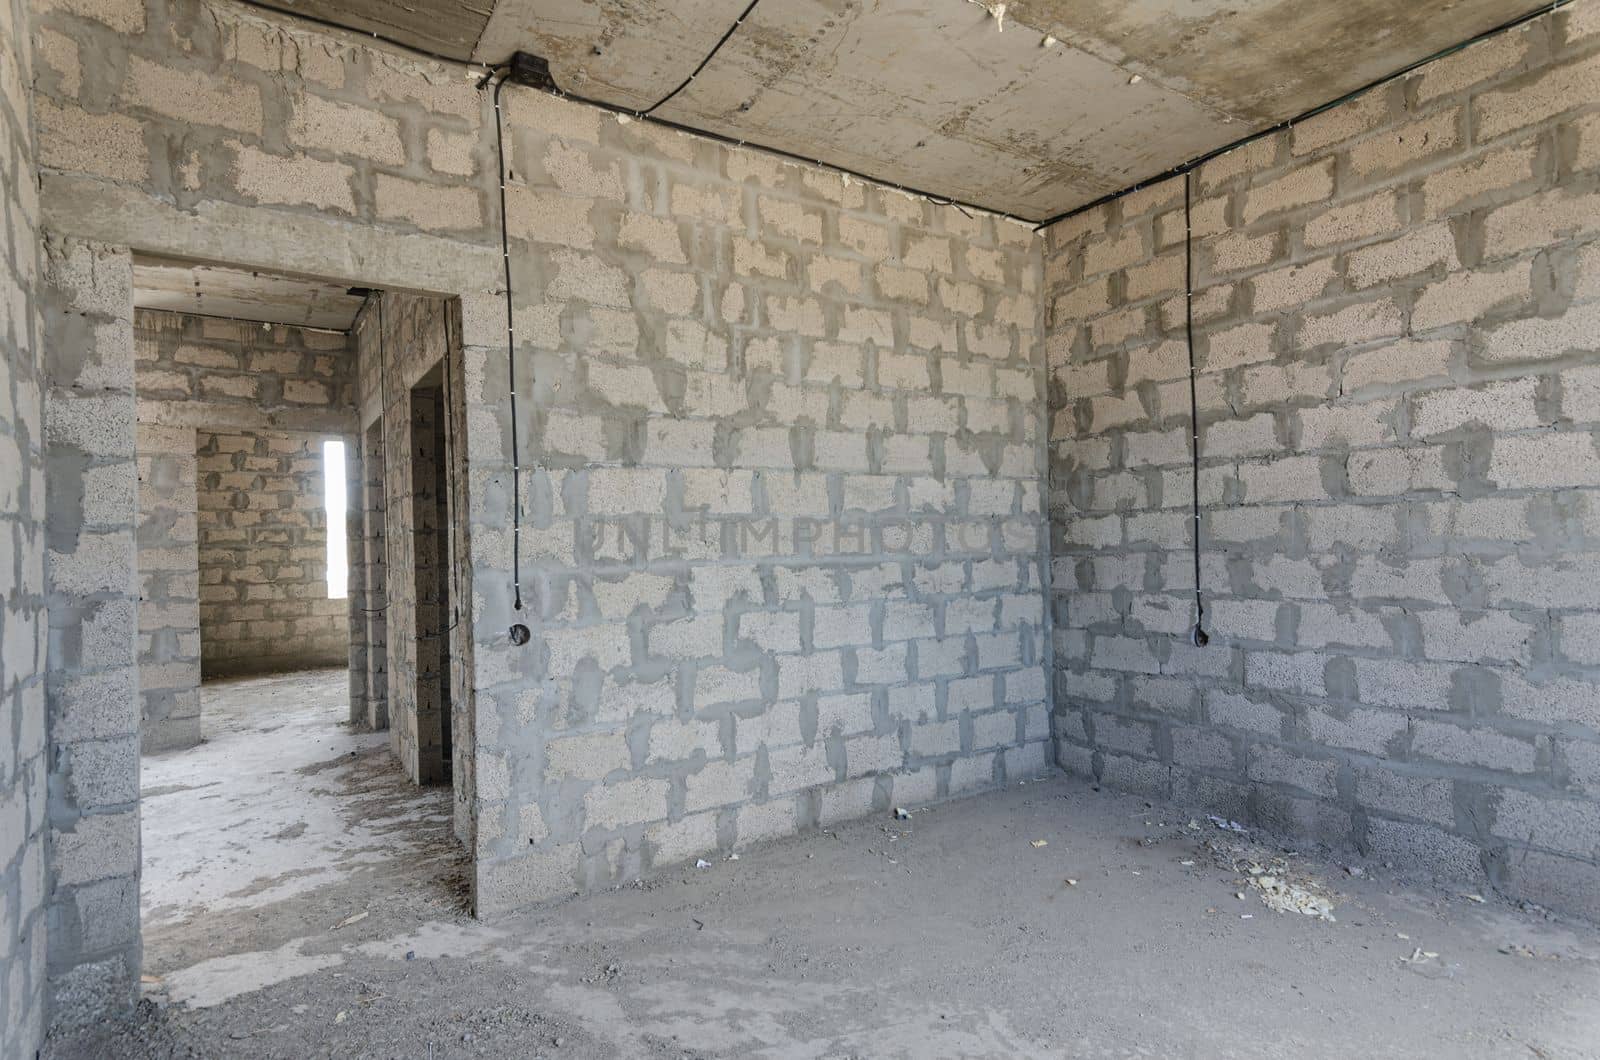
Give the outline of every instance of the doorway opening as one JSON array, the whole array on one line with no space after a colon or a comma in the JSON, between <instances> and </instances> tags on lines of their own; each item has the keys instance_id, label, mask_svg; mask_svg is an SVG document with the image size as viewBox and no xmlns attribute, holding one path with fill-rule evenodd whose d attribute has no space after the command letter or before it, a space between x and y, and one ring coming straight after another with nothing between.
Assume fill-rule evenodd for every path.
<instances>
[{"instance_id":1,"label":"doorway opening","mask_svg":"<svg viewBox=\"0 0 1600 1060\"><path fill-rule=\"evenodd\" d=\"M430 369L410 391L409 408L412 507L415 523L412 538L412 576L415 605L417 751L422 782L448 782L452 775L452 637L459 616L451 598L452 573L450 478L443 365Z\"/></svg>"},{"instance_id":2,"label":"doorway opening","mask_svg":"<svg viewBox=\"0 0 1600 1060\"><path fill-rule=\"evenodd\" d=\"M421 889L429 901L465 907L462 849L451 836L458 798L433 784L452 777L451 639L459 591L451 584L449 388L445 383L448 301L134 255L134 374L138 413L138 660L141 689L141 914L146 967L173 1001L204 987L204 962L287 943L308 917L333 922L375 904L392 888ZM416 585L415 598L391 599L398 581ZM396 742L401 728L429 738ZM397 654L391 635L413 649ZM418 680L391 681L396 670Z\"/></svg>"}]
</instances>

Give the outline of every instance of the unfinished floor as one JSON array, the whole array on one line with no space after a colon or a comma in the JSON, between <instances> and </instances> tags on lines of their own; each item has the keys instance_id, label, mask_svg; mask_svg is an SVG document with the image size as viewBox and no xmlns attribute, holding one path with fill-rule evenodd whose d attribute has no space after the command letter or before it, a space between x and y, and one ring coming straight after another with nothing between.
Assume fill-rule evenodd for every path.
<instances>
[{"instance_id":1,"label":"unfinished floor","mask_svg":"<svg viewBox=\"0 0 1600 1060\"><path fill-rule=\"evenodd\" d=\"M201 687L205 743L193 749L144 757L141 785L149 812L145 828L141 903L147 971L160 977L226 953L254 947L220 942L213 931L217 914L230 916L230 930L247 939L261 928L307 930L349 903L368 904L367 895L398 865L439 883L435 898L459 904L461 849L449 841L450 789L411 786L388 753L387 733L357 732L348 723L348 677L342 668L210 682ZM180 973L172 986L178 1000L189 999Z\"/></svg>"},{"instance_id":2,"label":"unfinished floor","mask_svg":"<svg viewBox=\"0 0 1600 1060\"><path fill-rule=\"evenodd\" d=\"M345 721L345 675L326 671L206 685L207 743L193 750L145 759L144 794L154 812L145 831L145 1001L135 1022L49 1043L47 1057L555 1057L1310 1056L1595 1057L1600 1031L1600 939L1592 930L1394 876L1382 866L1294 855L1288 877L1332 893L1334 922L1271 910L1232 865L1287 855L1268 838L1228 831L1207 818L1058 778L742 850L737 858L486 924L467 916L461 851L450 839L448 790L411 788L385 752L383 736L354 732Z\"/></svg>"}]
</instances>

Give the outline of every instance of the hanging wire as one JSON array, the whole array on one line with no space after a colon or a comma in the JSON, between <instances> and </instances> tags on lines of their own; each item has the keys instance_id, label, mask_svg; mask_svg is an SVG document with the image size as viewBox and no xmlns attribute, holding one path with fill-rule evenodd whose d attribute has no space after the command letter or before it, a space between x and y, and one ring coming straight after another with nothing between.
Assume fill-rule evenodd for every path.
<instances>
[{"instance_id":1,"label":"hanging wire","mask_svg":"<svg viewBox=\"0 0 1600 1060\"><path fill-rule=\"evenodd\" d=\"M512 569L513 611L523 610L520 570L520 529L521 514L519 434L517 404L516 347L512 278L507 205L507 169L505 160L501 93L508 80L502 73L493 90L500 213L500 225L505 291L510 428L510 448L512 483Z\"/></svg>"},{"instance_id":2,"label":"hanging wire","mask_svg":"<svg viewBox=\"0 0 1600 1060\"><path fill-rule=\"evenodd\" d=\"M1191 462L1192 550L1195 608L1195 622L1191 632L1191 642L1198 647L1204 647L1210 640L1204 628L1204 610L1201 586L1201 519L1199 485L1200 463L1200 440L1198 418L1197 375L1193 335L1193 303L1194 299L1191 170L1184 173L1185 265L1185 331L1189 370L1189 392L1191 404Z\"/></svg>"}]
</instances>

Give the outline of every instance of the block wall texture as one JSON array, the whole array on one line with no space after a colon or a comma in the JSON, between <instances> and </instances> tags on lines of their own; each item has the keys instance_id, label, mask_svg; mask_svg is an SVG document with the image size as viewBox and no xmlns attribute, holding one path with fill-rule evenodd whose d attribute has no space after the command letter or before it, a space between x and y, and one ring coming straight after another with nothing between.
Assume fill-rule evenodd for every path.
<instances>
[{"instance_id":1,"label":"block wall texture","mask_svg":"<svg viewBox=\"0 0 1600 1060\"><path fill-rule=\"evenodd\" d=\"M142 750L151 753L193 746L202 740L199 687L201 672L200 581L196 446L196 431L193 427L139 423L135 429L139 487L136 541L136 559L139 582L138 651Z\"/></svg>"},{"instance_id":2,"label":"block wall texture","mask_svg":"<svg viewBox=\"0 0 1600 1060\"><path fill-rule=\"evenodd\" d=\"M353 667L353 679L360 675L360 696L352 696L352 707L359 700L362 709L351 720L374 730L388 728L387 584L386 503L384 492L384 468L382 424L376 420L364 430L362 457L359 465L361 478L360 491L351 495L361 497L361 522L359 530L349 540L360 543L361 592L357 632L364 664L357 670Z\"/></svg>"},{"instance_id":3,"label":"block wall texture","mask_svg":"<svg viewBox=\"0 0 1600 1060\"><path fill-rule=\"evenodd\" d=\"M143 743L147 750L192 746L200 737L198 686L200 678L345 664L349 657L350 602L328 599L324 572L326 539L321 442L334 437L346 442L348 460L355 460L355 356L344 333L141 309L134 313L141 480L139 564L145 598L141 619L141 681L144 709Z\"/></svg>"},{"instance_id":4,"label":"block wall texture","mask_svg":"<svg viewBox=\"0 0 1600 1060\"><path fill-rule=\"evenodd\" d=\"M1539 903L1600 917L1600 341L1600 5L1586 3L1466 49L1295 127L1208 162L1192 175L1204 593L1213 642L1192 649L1189 388L1185 345L1183 184L1170 180L1057 224L1046 233L1056 733L1060 765L1114 787L1194 801L1249 822L1491 884Z\"/></svg>"},{"instance_id":5,"label":"block wall texture","mask_svg":"<svg viewBox=\"0 0 1600 1060\"><path fill-rule=\"evenodd\" d=\"M313 235L316 220L412 233L405 252L432 258L441 276L483 265L486 274L470 290L492 289L499 255L460 253L461 243L494 246L492 135L486 96L475 89L481 72L437 64L361 44L356 36L316 34L246 5L189 0L87 0L37 5L35 47L39 166L55 203L82 203L82 212L145 208L144 195L155 196L174 210L149 232L147 249L200 216L213 225L214 238L188 248L211 260L232 261L274 252L308 272L385 285L388 254L360 254L361 237L341 245ZM428 283L416 289L453 292L459 288Z\"/></svg>"},{"instance_id":6,"label":"block wall texture","mask_svg":"<svg viewBox=\"0 0 1600 1060\"><path fill-rule=\"evenodd\" d=\"M462 623L473 707L454 718L483 738L454 741L453 781L474 835L483 912L610 881L720 847L1034 773L1046 766L1042 364L1038 330L1039 249L1029 230L630 122L517 88L506 90L523 445L525 609L510 607L508 397L498 270L492 110L461 70L431 65L277 23L232 4L99 2L41 12L38 34L42 198L57 223L184 256L225 260L230 252L352 282L460 295L465 356L462 503L471 523L461 578L473 587ZM418 759L400 698L416 679L403 587L401 493L386 499L387 680L391 729L415 778ZM513 651L505 635L514 618L535 627L533 643ZM402 487L408 468L384 467L386 487ZM82 151L88 129L102 148Z\"/></svg>"},{"instance_id":7,"label":"block wall texture","mask_svg":"<svg viewBox=\"0 0 1600 1060\"><path fill-rule=\"evenodd\" d=\"M1040 259L1031 230L636 123L515 87L505 92L516 184L510 189L520 394L523 611L512 610L508 409L501 306L465 298L478 731L477 907L484 911L632 878L655 866L1041 772L1050 758L1044 675L1042 350L1037 329ZM533 628L527 649L508 644L512 620Z\"/></svg>"},{"instance_id":8,"label":"block wall texture","mask_svg":"<svg viewBox=\"0 0 1600 1060\"><path fill-rule=\"evenodd\" d=\"M45 852L47 789L45 718L46 619L44 573L45 523L42 392L43 360L39 311L40 267L37 189L29 96L33 65L29 52L30 12L27 0L0 0L0 214L7 218L0 226L0 549L5 554L0 561L0 1058L32 1057L43 1033L46 971Z\"/></svg>"},{"instance_id":9,"label":"block wall texture","mask_svg":"<svg viewBox=\"0 0 1600 1060\"><path fill-rule=\"evenodd\" d=\"M342 434L354 425L356 361L347 336L341 332L144 309L135 311L136 371L139 422L217 431L230 429Z\"/></svg>"},{"instance_id":10,"label":"block wall texture","mask_svg":"<svg viewBox=\"0 0 1600 1060\"><path fill-rule=\"evenodd\" d=\"M326 435L253 431L200 431L196 432L201 663L204 678L347 665L350 648L350 608L346 597L330 598L326 575L328 538L323 445ZM354 439L345 439L354 455Z\"/></svg>"},{"instance_id":11,"label":"block wall texture","mask_svg":"<svg viewBox=\"0 0 1600 1060\"><path fill-rule=\"evenodd\" d=\"M456 467L444 477L446 511L465 503L466 447L454 441L464 436L459 418L452 436L434 411L434 402L461 407L460 360L456 312L445 299L399 294L377 295L359 315L351 337L359 353L362 420L368 453L367 522L362 531L372 551L367 576L382 588L369 594L371 651L383 653L382 670L369 667L369 693L386 713L394 751L415 783L451 781L456 794L456 817L460 830L471 820L471 769L470 708L470 582L466 580L464 521L438 518L440 465L453 456ZM444 402L444 370L452 371L451 402Z\"/></svg>"},{"instance_id":12,"label":"block wall texture","mask_svg":"<svg viewBox=\"0 0 1600 1060\"><path fill-rule=\"evenodd\" d=\"M47 680L48 792L47 878L50 1021L60 1026L87 1023L130 1008L137 995L140 954L138 910L139 858L139 690L137 652L139 593L135 562L137 492L131 257L126 249L52 237L46 239L43 308L46 377L45 412L46 589L49 624Z\"/></svg>"},{"instance_id":13,"label":"block wall texture","mask_svg":"<svg viewBox=\"0 0 1600 1060\"><path fill-rule=\"evenodd\" d=\"M365 504L364 435L358 432L345 439L345 534L347 577L347 603L344 630L346 649L344 663L348 669L349 705L348 717L351 725L364 726L369 711L367 688L370 677L370 654L367 647L369 626L367 577L369 573L366 543L364 539L366 521ZM351 357L357 356L352 345Z\"/></svg>"}]
</instances>

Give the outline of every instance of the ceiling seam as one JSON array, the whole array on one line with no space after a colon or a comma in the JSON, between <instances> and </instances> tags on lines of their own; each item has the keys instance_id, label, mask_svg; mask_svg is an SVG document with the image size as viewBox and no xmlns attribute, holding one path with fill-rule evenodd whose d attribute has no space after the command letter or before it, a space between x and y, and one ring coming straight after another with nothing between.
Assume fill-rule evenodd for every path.
<instances>
[{"instance_id":1,"label":"ceiling seam","mask_svg":"<svg viewBox=\"0 0 1600 1060\"><path fill-rule=\"evenodd\" d=\"M1060 222L1092 210L1149 186L1187 174L1207 162L1263 138L1283 131L1401 78L1428 64L1570 6L1577 0L1548 0L1538 7L1460 42L1434 52L1338 97L1292 117L1273 123L1223 146L1204 153L1150 177L1034 224L1035 231L1041 231Z\"/></svg>"},{"instance_id":2,"label":"ceiling seam","mask_svg":"<svg viewBox=\"0 0 1600 1060\"><path fill-rule=\"evenodd\" d=\"M492 24L496 11L505 0L489 0L488 7L488 14L477 36L468 52L469 57L477 55Z\"/></svg>"},{"instance_id":3,"label":"ceiling seam","mask_svg":"<svg viewBox=\"0 0 1600 1060\"><path fill-rule=\"evenodd\" d=\"M733 146L755 150L800 163L826 169L882 187L927 199L935 204L976 211L1025 225L1037 232L1159 182L1180 176L1211 160L1267 136L1280 132L1406 75L1427 64L1574 4L1575 0L1548 0L1530 11L1451 46L1439 50L1327 102L1292 117L1275 122L1234 141L1083 204L1039 220L915 188L784 149L749 141L655 116L650 112L667 102L695 78L760 0L754 0L685 82L652 107L642 110L602 101L553 87L549 93L609 112ZM252 5L341 34L377 40L403 51L438 62L480 69L494 74L504 65L443 55L369 31L352 29L329 20L256 0L246 0Z\"/></svg>"},{"instance_id":4,"label":"ceiling seam","mask_svg":"<svg viewBox=\"0 0 1600 1060\"><path fill-rule=\"evenodd\" d=\"M431 51L425 48L389 37L373 31L354 28L321 17L260 0L242 0L247 4L293 19L359 38L370 38L415 55L437 62L488 70L492 68L492 64ZM479 41L483 38L480 32Z\"/></svg>"},{"instance_id":5,"label":"ceiling seam","mask_svg":"<svg viewBox=\"0 0 1600 1060\"><path fill-rule=\"evenodd\" d=\"M951 206L964 212L975 211L1033 228L1043 223L1034 219L902 184L818 159L757 142L745 140L655 116L646 110L615 104L573 93L556 86L546 91L553 95L628 118L654 124L730 146L752 150L833 172L881 187L925 199L937 205ZM494 74L504 69L506 65L444 55L371 32L347 27L326 19L255 0L245 0L249 5L268 10L292 20L302 21L341 35L362 39L371 38L402 51L437 62L480 70L486 74L483 84Z\"/></svg>"}]
</instances>

